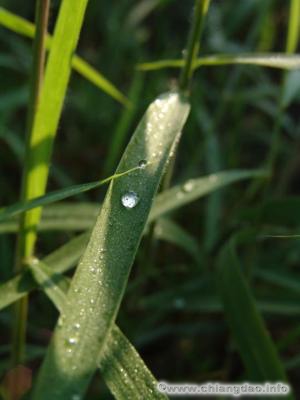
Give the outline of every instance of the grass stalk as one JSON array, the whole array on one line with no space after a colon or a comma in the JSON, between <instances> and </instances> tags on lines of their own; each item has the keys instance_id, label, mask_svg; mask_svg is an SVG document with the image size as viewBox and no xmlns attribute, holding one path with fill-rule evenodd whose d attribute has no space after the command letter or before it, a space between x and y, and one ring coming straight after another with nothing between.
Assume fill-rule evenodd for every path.
<instances>
[{"instance_id":1,"label":"grass stalk","mask_svg":"<svg viewBox=\"0 0 300 400\"><path fill-rule=\"evenodd\" d=\"M180 90L183 92L187 92L193 76L194 64L198 54L200 45L200 40L204 25L205 18L210 4L210 0L196 0L193 19L188 39L188 43L186 53L184 66L182 69L180 78L179 83Z\"/></svg>"},{"instance_id":2,"label":"grass stalk","mask_svg":"<svg viewBox=\"0 0 300 400\"><path fill-rule=\"evenodd\" d=\"M27 198L28 178L31 153L32 149L30 144L30 140L33 126L34 117L37 111L39 103L44 74L45 54L45 47L49 12L50 0L37 0L36 5L36 24L37 28L33 48L33 63L31 80L29 106L28 109L26 133L26 148L24 168L22 181L21 198L24 202ZM13 329L12 358L12 364L16 365L22 362L24 358L24 353L26 338L26 329L28 300L26 296L16 304L15 311L15 321ZM20 219L19 233L17 243L15 270L17 274L25 265L24 260L33 254L36 237L36 231L26 223L26 214L23 214Z\"/></svg>"}]
</instances>

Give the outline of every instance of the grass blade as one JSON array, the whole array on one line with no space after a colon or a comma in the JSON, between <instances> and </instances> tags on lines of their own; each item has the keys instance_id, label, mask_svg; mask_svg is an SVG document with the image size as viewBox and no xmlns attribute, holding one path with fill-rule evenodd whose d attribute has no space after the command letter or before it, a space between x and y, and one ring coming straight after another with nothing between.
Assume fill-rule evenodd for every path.
<instances>
[{"instance_id":1,"label":"grass blade","mask_svg":"<svg viewBox=\"0 0 300 400\"><path fill-rule=\"evenodd\" d=\"M178 185L160 194L157 198L149 216L149 220L151 221L171 211L187 204L222 187L241 180L258 177L259 178L265 178L267 175L266 171L260 170L233 170L229 171L221 172L204 177L201 178L191 179L187 181L182 185Z\"/></svg>"},{"instance_id":2,"label":"grass blade","mask_svg":"<svg viewBox=\"0 0 300 400\"><path fill-rule=\"evenodd\" d=\"M248 54L244 54L230 55L224 54L201 57L194 62L194 69L204 66L217 66L237 64L241 64L266 67L291 70L300 68L300 55L290 55L278 53L258 54ZM149 71L167 68L182 68L184 64L184 60L180 59L165 60L143 63L137 65L137 69L143 71Z\"/></svg>"},{"instance_id":3,"label":"grass blade","mask_svg":"<svg viewBox=\"0 0 300 400\"><path fill-rule=\"evenodd\" d=\"M0 284L0 310L14 303L22 298L27 295L30 291L36 289L37 285L32 278L30 272L26 271L22 273L11 279L7 282Z\"/></svg>"},{"instance_id":4,"label":"grass blade","mask_svg":"<svg viewBox=\"0 0 300 400\"><path fill-rule=\"evenodd\" d=\"M164 240L174 244L182 248L189 254L193 257L196 262L199 262L200 256L200 249L198 244L194 237L180 226L170 219L162 218L157 221L154 230L155 239L156 238L160 240Z\"/></svg>"},{"instance_id":5,"label":"grass blade","mask_svg":"<svg viewBox=\"0 0 300 400\"><path fill-rule=\"evenodd\" d=\"M241 180L259 177L263 178L267 176L266 172L259 170L233 170L219 172L211 175L186 181L181 185L176 186L159 194L156 198L149 217L150 222L170 212L186 205L221 188ZM96 216L99 210L99 204L93 203L73 204L75 203L64 203L47 207L43 211L42 219L39 225L38 229L43 231L50 230L71 230L79 231L88 229L92 227ZM0 232L16 232L17 226L13 219L0 223ZM80 189L81 185L76 185ZM98 185L99 181L94 183ZM0 213L0 220L1 222L1 211Z\"/></svg>"},{"instance_id":6,"label":"grass blade","mask_svg":"<svg viewBox=\"0 0 300 400\"><path fill-rule=\"evenodd\" d=\"M151 400L160 399L167 399L167 397L156 390L157 382L146 366L134 347L128 340L117 326L114 324L111 330L103 351L97 362L99 368L107 385L117 400L138 399L142 398ZM66 299L66 294L68 286L68 280L59 274L54 274L48 266L36 260L30 264L30 268L37 282L38 282L59 311L62 312Z\"/></svg>"},{"instance_id":7,"label":"grass blade","mask_svg":"<svg viewBox=\"0 0 300 400\"><path fill-rule=\"evenodd\" d=\"M167 399L167 397L157 391L155 379L147 368L136 350L116 325L114 325L110 334L98 363L106 383L114 396L119 400L160 399Z\"/></svg>"},{"instance_id":8,"label":"grass blade","mask_svg":"<svg viewBox=\"0 0 300 400\"><path fill-rule=\"evenodd\" d=\"M61 327L57 327L38 378L34 393L33 399L65 399L75 394L83 395L96 368L97 359L86 355L95 353L102 350L118 311L125 290L130 269L146 223L152 202L162 175L170 156L174 150L189 111L189 105L178 93L172 92L161 96L151 104L131 140L117 169L117 174L145 160L149 161L149 166L136 172L133 176L117 181L110 185L104 202L88 245L72 281L66 304L63 311L64 322ZM127 193L137 193L141 201L131 209L126 209L121 203L121 198ZM80 325L74 338L74 324ZM48 384L50 378L53 383L50 388Z\"/></svg>"},{"instance_id":9,"label":"grass blade","mask_svg":"<svg viewBox=\"0 0 300 400\"><path fill-rule=\"evenodd\" d=\"M73 55L71 60L72 66L77 72L105 93L126 106L130 105L129 100L102 74L77 55ZM0 6L0 25L14 32L27 37L33 38L35 34L35 25L19 16L18 16ZM54 39L48 34L46 45L47 49L51 48Z\"/></svg>"},{"instance_id":10,"label":"grass blade","mask_svg":"<svg viewBox=\"0 0 300 400\"><path fill-rule=\"evenodd\" d=\"M287 380L283 367L279 359L274 345L262 319L257 309L256 303L251 293L246 280L241 271L235 249L235 237L224 246L219 259L218 282L218 286L223 304L225 316L235 340L241 357L249 374L248 378L252 380L261 382L270 381L275 382L279 381L286 382ZM291 395L286 398L292 398Z\"/></svg>"},{"instance_id":11,"label":"grass blade","mask_svg":"<svg viewBox=\"0 0 300 400\"><path fill-rule=\"evenodd\" d=\"M24 201L19 202L0 210L0 222L8 218L29 210L56 202L79 194L96 188L115 179L117 179L129 173L134 171L140 167L136 167L129 170L119 174L116 174L110 177L103 180L82 184L74 185L70 187L48 193L48 194L34 198L30 200Z\"/></svg>"}]
</instances>

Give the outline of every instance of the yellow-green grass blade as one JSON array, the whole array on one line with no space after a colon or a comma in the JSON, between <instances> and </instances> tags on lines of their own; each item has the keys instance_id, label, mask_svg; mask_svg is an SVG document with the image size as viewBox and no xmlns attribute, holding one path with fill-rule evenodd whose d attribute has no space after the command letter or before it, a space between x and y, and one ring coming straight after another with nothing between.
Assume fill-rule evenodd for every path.
<instances>
[{"instance_id":1,"label":"yellow-green grass blade","mask_svg":"<svg viewBox=\"0 0 300 400\"><path fill-rule=\"evenodd\" d=\"M94 189L111 181L120 178L125 175L134 171L139 168L138 166L131 169L120 174L116 174L108 178L98 181L82 184L75 185L62 189L56 191L50 192L45 195L34 198L30 200L24 201L19 202L7 207L0 209L0 222L8 218L19 214L25 211L30 210L56 202L79 194Z\"/></svg>"},{"instance_id":2,"label":"yellow-green grass blade","mask_svg":"<svg viewBox=\"0 0 300 400\"><path fill-rule=\"evenodd\" d=\"M72 55L71 61L73 69L105 93L124 105L129 106L130 102L123 93L100 72L93 67L80 57L76 55ZM0 25L14 32L27 37L33 38L35 34L35 25L23 18L1 7L0 8ZM54 39L48 34L46 44L47 49L51 48Z\"/></svg>"},{"instance_id":3,"label":"yellow-green grass blade","mask_svg":"<svg viewBox=\"0 0 300 400\"><path fill-rule=\"evenodd\" d=\"M117 174L141 163L149 162L147 168L140 169L129 178L128 175L110 185L87 247L72 280L63 311L63 323L56 328L44 362L38 376L32 399L64 399L70 397L75 393L80 396L84 394L97 366L97 358L90 356L100 353L100 358L110 331L116 318L125 289L132 264L146 224L152 203L165 168L174 151L189 112L189 105L179 93L171 92L158 97L149 107L137 128L120 162ZM79 329L74 333L74 324L79 324ZM49 378L53 384L49 388Z\"/></svg>"},{"instance_id":4,"label":"yellow-green grass blade","mask_svg":"<svg viewBox=\"0 0 300 400\"><path fill-rule=\"evenodd\" d=\"M242 272L237 256L235 247L237 240L243 240L242 237L236 236L227 242L221 252L219 260L218 277L217 283L224 309L225 316L241 357L247 370L247 378L257 382L287 382L287 378L282 364L277 353L275 346L260 314L245 277ZM286 398L291 399L294 397L290 394Z\"/></svg>"},{"instance_id":5,"label":"yellow-green grass blade","mask_svg":"<svg viewBox=\"0 0 300 400\"><path fill-rule=\"evenodd\" d=\"M250 54L238 54L234 55L228 54L212 55L198 58L194 63L194 69L204 66L219 66L237 64L241 64L266 67L291 70L300 68L300 55L288 55L284 53ZM182 68L184 64L184 59L171 59L169 60L164 60L141 63L137 65L137 70L148 71L157 70L167 68Z\"/></svg>"},{"instance_id":6,"label":"yellow-green grass blade","mask_svg":"<svg viewBox=\"0 0 300 400\"><path fill-rule=\"evenodd\" d=\"M76 47L83 21L84 15L88 0L79 0L75 3L70 0L64 0L61 5L55 28L53 40L47 64L44 81L40 96L40 100L37 112L34 117L33 123L28 145L30 149L28 152L28 158L26 161L26 173L24 177L24 184L23 199L26 200L34 198L44 194L46 188L53 145L70 76L71 72L71 68L70 61ZM23 226L26 233L24 248L24 256L31 255L36 239L36 227L40 219L41 211L40 207L28 212L24 216L24 221Z\"/></svg>"},{"instance_id":7,"label":"yellow-green grass blade","mask_svg":"<svg viewBox=\"0 0 300 400\"><path fill-rule=\"evenodd\" d=\"M300 29L300 1L298 0L290 0L291 3L290 8L289 22L288 27L288 31L286 47L286 53L292 54L296 52L297 46L299 41Z\"/></svg>"}]
</instances>

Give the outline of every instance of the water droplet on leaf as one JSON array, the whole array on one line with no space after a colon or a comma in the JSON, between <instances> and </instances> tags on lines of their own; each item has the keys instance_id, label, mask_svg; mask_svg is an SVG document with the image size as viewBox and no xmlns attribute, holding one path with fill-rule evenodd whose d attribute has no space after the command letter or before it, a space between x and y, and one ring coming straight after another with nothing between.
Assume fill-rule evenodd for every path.
<instances>
[{"instance_id":1,"label":"water droplet on leaf","mask_svg":"<svg viewBox=\"0 0 300 400\"><path fill-rule=\"evenodd\" d=\"M147 161L145 160L140 160L138 164L139 168L144 169L146 167L147 163Z\"/></svg>"},{"instance_id":2,"label":"water droplet on leaf","mask_svg":"<svg viewBox=\"0 0 300 400\"><path fill-rule=\"evenodd\" d=\"M138 196L135 192L131 191L127 192L121 197L121 202L124 207L128 209L132 209L133 208L137 205L139 201L139 197Z\"/></svg>"}]
</instances>

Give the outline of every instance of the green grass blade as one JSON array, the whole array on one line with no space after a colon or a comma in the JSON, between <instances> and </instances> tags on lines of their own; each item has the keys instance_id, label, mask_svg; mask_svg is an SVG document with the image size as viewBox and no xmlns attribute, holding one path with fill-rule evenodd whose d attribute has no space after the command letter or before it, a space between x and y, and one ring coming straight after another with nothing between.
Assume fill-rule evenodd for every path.
<instances>
[{"instance_id":1,"label":"green grass blade","mask_svg":"<svg viewBox=\"0 0 300 400\"><path fill-rule=\"evenodd\" d=\"M12 304L27 295L30 291L36 289L37 285L32 278L30 274L26 271L9 280L10 281L0 284L0 310Z\"/></svg>"},{"instance_id":2,"label":"green grass blade","mask_svg":"<svg viewBox=\"0 0 300 400\"><path fill-rule=\"evenodd\" d=\"M136 350L116 325L114 325L105 346L101 357L98 363L106 383L116 399L121 400L126 400L130 399L134 400L145 399L149 400L160 399L167 399L167 397L157 391L155 379L147 368Z\"/></svg>"},{"instance_id":3,"label":"green grass blade","mask_svg":"<svg viewBox=\"0 0 300 400\"><path fill-rule=\"evenodd\" d=\"M289 55L282 53L250 54L244 54L230 55L224 54L201 57L196 60L194 64L194 69L204 66L217 66L237 64L241 64L275 68L291 70L300 68L300 55ZM143 71L149 71L167 68L181 68L184 64L184 60L180 59L177 60L173 59L171 60L165 60L143 63L137 65L137 69Z\"/></svg>"},{"instance_id":4,"label":"green grass blade","mask_svg":"<svg viewBox=\"0 0 300 400\"><path fill-rule=\"evenodd\" d=\"M117 400L138 399L142 398L151 400L160 399L167 399L167 397L157 392L156 387L157 383L155 379L144 363L132 344L128 340L115 324L111 330L103 352L97 363L102 373L104 380ZM68 287L68 280L59 274L53 273L49 267L45 264L36 260L30 264L30 268L36 280L40 285L59 311L62 312L66 299L66 294Z\"/></svg>"},{"instance_id":5,"label":"green grass blade","mask_svg":"<svg viewBox=\"0 0 300 400\"><path fill-rule=\"evenodd\" d=\"M224 308L224 312L233 336L238 347L239 353L243 361L248 372L248 378L252 380L261 382L270 381L275 382L279 381L286 382L287 380L282 364L279 359L275 347L262 319L258 311L256 303L241 270L235 249L235 238L229 241L224 247L220 255L218 274L218 286ZM286 398L292 398L291 395Z\"/></svg>"},{"instance_id":6,"label":"green grass blade","mask_svg":"<svg viewBox=\"0 0 300 400\"><path fill-rule=\"evenodd\" d=\"M113 133L107 157L103 168L104 172L104 176L108 175L114 170L121 155L123 147L125 143L126 137L128 136L132 123L137 111L137 107L138 101L142 91L144 81L144 77L142 73L137 72L133 80L131 87L129 91L129 98L131 102L131 107L123 109L121 116L118 121L116 128Z\"/></svg>"},{"instance_id":7,"label":"green grass blade","mask_svg":"<svg viewBox=\"0 0 300 400\"><path fill-rule=\"evenodd\" d=\"M140 167L136 167L131 169L120 174L116 174L110 177L103 180L82 184L74 185L70 187L48 193L48 194L34 198L30 200L24 201L19 202L7 207L0 209L0 222L8 218L16 215L28 210L47 205L79 194L96 188L113 180L119 178L128 174L129 173L134 171Z\"/></svg>"},{"instance_id":8,"label":"green grass blade","mask_svg":"<svg viewBox=\"0 0 300 400\"><path fill-rule=\"evenodd\" d=\"M290 12L288 28L287 42L286 47L286 53L292 54L296 52L299 39L300 31L300 1L298 0L289 0L291 1Z\"/></svg>"},{"instance_id":9,"label":"green grass blade","mask_svg":"<svg viewBox=\"0 0 300 400\"><path fill-rule=\"evenodd\" d=\"M182 248L189 254L193 257L196 262L198 262L200 257L200 250L199 246L197 242L192 235L185 230L179 225L174 222L170 219L164 218L160 218L157 222L154 229L154 237L160 240L164 240L174 244Z\"/></svg>"},{"instance_id":10,"label":"green grass blade","mask_svg":"<svg viewBox=\"0 0 300 400\"><path fill-rule=\"evenodd\" d=\"M72 55L71 61L73 69L105 93L126 106L130 105L130 101L124 96L122 92L118 90L114 84L112 83L102 74L77 55ZM35 25L23 18L1 7L0 8L0 25L16 33L26 37L33 38L35 34ZM54 39L48 34L46 45L47 49L51 48Z\"/></svg>"},{"instance_id":11,"label":"green grass blade","mask_svg":"<svg viewBox=\"0 0 300 400\"><path fill-rule=\"evenodd\" d=\"M241 180L252 178L265 178L267 175L266 171L260 170L233 170L231 171L226 171L217 173L201 178L191 179L187 181L182 185L175 186L159 195L156 200L150 214L149 219L151 221L173 210L183 206L199 198L225 186Z\"/></svg>"},{"instance_id":12,"label":"green grass blade","mask_svg":"<svg viewBox=\"0 0 300 400\"><path fill-rule=\"evenodd\" d=\"M150 222L170 212L186 205L221 188L244 179L249 179L259 177L263 178L267 176L266 172L259 170L233 170L219 172L211 175L186 181L181 185L175 186L170 189L163 192L156 197L149 218ZM43 211L42 219L39 225L38 229L43 231L48 230L71 230L79 231L88 229L93 226L95 217L99 209L99 204L89 203L78 204L70 203L63 203L61 204L48 206ZM17 226L13 219L10 220L0 223L0 232L16 232Z\"/></svg>"},{"instance_id":13,"label":"green grass blade","mask_svg":"<svg viewBox=\"0 0 300 400\"><path fill-rule=\"evenodd\" d=\"M110 185L104 202L86 250L82 258L71 284L66 305L63 311L64 322L61 327L57 327L38 378L32 399L65 399L75 394L83 395L96 368L97 360L90 355L102 350L118 311L126 286L131 266L144 229L153 200L166 165L178 141L189 111L189 106L177 92L163 94L151 104L132 138L117 169L117 173L137 165L141 160L148 160L149 166L138 171L130 177L126 176ZM121 198L128 192L136 193L140 200L134 208L126 209L121 203ZM80 328L74 333L74 324L79 324ZM53 384L49 388L49 378Z\"/></svg>"},{"instance_id":14,"label":"green grass blade","mask_svg":"<svg viewBox=\"0 0 300 400\"><path fill-rule=\"evenodd\" d=\"M44 81L40 96L39 106L32 125L32 129L28 145L28 158L26 161L26 172L23 181L24 192L22 196L24 200L32 199L45 193L46 186L49 172L49 168L53 145L64 100L71 71L70 60L76 47L83 20L84 15L88 0L79 0L75 3L70 0L63 0L61 4L59 13L56 24L52 45L47 64ZM22 252L25 257L31 255L36 239L36 227L40 219L41 213L41 207L27 212L24 216L22 227L26 235Z\"/></svg>"},{"instance_id":15,"label":"green grass blade","mask_svg":"<svg viewBox=\"0 0 300 400\"><path fill-rule=\"evenodd\" d=\"M50 275L53 274L57 275L57 274L65 272L75 265L80 258L86 246L89 236L89 232L79 235L60 247L60 248L51 253L40 261L40 265L46 265L48 268L47 272L51 279L56 279ZM6 282L0 285L0 310L12 304L16 301L20 299L31 291L37 288L37 285L28 270L25 271ZM35 277L38 278L39 274Z\"/></svg>"}]
</instances>

